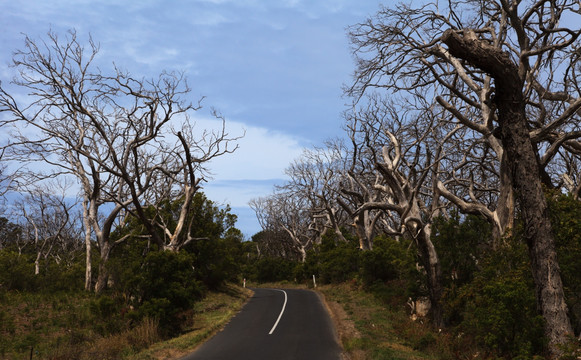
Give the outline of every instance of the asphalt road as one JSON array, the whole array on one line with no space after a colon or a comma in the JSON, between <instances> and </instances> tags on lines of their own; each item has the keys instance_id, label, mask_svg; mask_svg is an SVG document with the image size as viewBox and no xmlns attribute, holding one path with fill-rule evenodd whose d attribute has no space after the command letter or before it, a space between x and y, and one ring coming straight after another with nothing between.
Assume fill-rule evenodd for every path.
<instances>
[{"instance_id":1,"label":"asphalt road","mask_svg":"<svg viewBox=\"0 0 581 360\"><path fill-rule=\"evenodd\" d=\"M316 293L308 290L286 289L282 290L272 289L253 289L256 293L224 329L204 344L197 351L179 360L221 359L236 360L270 360L288 359L297 360L340 360L340 348L336 340L332 323L320 299Z\"/></svg>"}]
</instances>

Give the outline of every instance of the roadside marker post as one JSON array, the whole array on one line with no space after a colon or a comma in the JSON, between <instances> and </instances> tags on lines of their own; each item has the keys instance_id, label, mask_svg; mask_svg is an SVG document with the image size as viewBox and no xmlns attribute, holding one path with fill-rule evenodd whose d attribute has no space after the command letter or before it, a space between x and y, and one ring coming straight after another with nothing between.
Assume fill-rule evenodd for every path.
<instances>
[{"instance_id":1,"label":"roadside marker post","mask_svg":"<svg viewBox=\"0 0 581 360\"><path fill-rule=\"evenodd\" d=\"M317 287L316 282L315 275L313 275L313 283L315 289Z\"/></svg>"}]
</instances>

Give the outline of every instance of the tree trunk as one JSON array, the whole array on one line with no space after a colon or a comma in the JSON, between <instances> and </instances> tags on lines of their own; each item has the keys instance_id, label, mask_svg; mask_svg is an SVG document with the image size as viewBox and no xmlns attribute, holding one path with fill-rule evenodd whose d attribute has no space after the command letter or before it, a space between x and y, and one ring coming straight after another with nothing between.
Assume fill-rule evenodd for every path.
<instances>
[{"instance_id":1,"label":"tree trunk","mask_svg":"<svg viewBox=\"0 0 581 360\"><path fill-rule=\"evenodd\" d=\"M428 291L431 304L430 312L433 323L436 327L440 328L444 327L443 312L441 301L443 289L441 283L441 268L438 256L435 248L431 240L431 226L426 224L417 235L416 240L422 264L426 272Z\"/></svg>"},{"instance_id":2,"label":"tree trunk","mask_svg":"<svg viewBox=\"0 0 581 360\"><path fill-rule=\"evenodd\" d=\"M105 242L101 245L100 254L101 255L100 260L101 260L99 264L97 280L95 286L95 293L101 293L107 287L109 274L107 268L107 262L109 258L110 252L110 246L108 242Z\"/></svg>"},{"instance_id":3,"label":"tree trunk","mask_svg":"<svg viewBox=\"0 0 581 360\"><path fill-rule=\"evenodd\" d=\"M541 182L541 169L527 128L525 106L525 100L522 93L523 83L519 74L519 69L513 62L510 55L501 50L474 38L474 34L468 39L449 29L442 35L442 40L449 48L451 54L466 61L488 73L495 79L496 91L494 101L497 107L500 132L507 159L507 164L512 175L514 189L521 208L525 232L524 236L528 246L536 292L537 303L546 323L545 333L549 341L550 352L553 358L558 358L562 352L559 345L566 343L573 332L564 295L559 266L557 261L553 235L546 201Z\"/></svg>"},{"instance_id":4,"label":"tree trunk","mask_svg":"<svg viewBox=\"0 0 581 360\"><path fill-rule=\"evenodd\" d=\"M83 200L82 204L83 212L83 221L85 232L85 240L86 258L85 281L85 290L90 291L92 283L92 273L91 250L92 246L91 241L91 226L92 228L89 206L89 200L86 194ZM85 189L86 193L90 191Z\"/></svg>"},{"instance_id":5,"label":"tree trunk","mask_svg":"<svg viewBox=\"0 0 581 360\"><path fill-rule=\"evenodd\" d=\"M512 176L512 172L508 165L506 151L503 150L503 152L500 163L500 192L495 211L498 218L498 226L493 226L493 247L495 248L498 243L505 235L509 234L514 224L515 209L513 185Z\"/></svg>"},{"instance_id":6,"label":"tree trunk","mask_svg":"<svg viewBox=\"0 0 581 360\"><path fill-rule=\"evenodd\" d=\"M528 246L536 292L537 303L546 322L546 332L553 357L558 357L561 351L557 345L564 344L573 333L565 301L559 266L557 259L553 234L546 201L540 178L540 169L529 136L524 115L524 104L520 88L517 94L521 95L520 106L515 106L507 100L498 101L502 122L503 144L507 152L510 167L514 175L514 183L521 209L525 232L524 236Z\"/></svg>"},{"instance_id":7,"label":"tree trunk","mask_svg":"<svg viewBox=\"0 0 581 360\"><path fill-rule=\"evenodd\" d=\"M355 219L356 234L357 234L359 240L360 246L359 246L361 250L372 250L372 246L371 239L368 237L366 229L366 223L367 211L362 211Z\"/></svg>"},{"instance_id":8,"label":"tree trunk","mask_svg":"<svg viewBox=\"0 0 581 360\"><path fill-rule=\"evenodd\" d=\"M85 286L85 290L89 290L91 289L92 277L92 272L91 251L91 246L90 233L87 239L87 237L85 238L86 256Z\"/></svg>"},{"instance_id":9,"label":"tree trunk","mask_svg":"<svg viewBox=\"0 0 581 360\"><path fill-rule=\"evenodd\" d=\"M39 275L40 271L40 265L41 251L38 251L37 254L34 264L35 264L35 269L34 273L35 275Z\"/></svg>"}]
</instances>

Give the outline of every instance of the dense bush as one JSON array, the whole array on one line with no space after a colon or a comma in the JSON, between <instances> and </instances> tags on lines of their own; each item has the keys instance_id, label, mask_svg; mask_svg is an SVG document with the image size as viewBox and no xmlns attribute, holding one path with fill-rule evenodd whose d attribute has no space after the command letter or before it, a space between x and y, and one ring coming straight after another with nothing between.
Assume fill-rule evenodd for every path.
<instances>
[{"instance_id":1,"label":"dense bush","mask_svg":"<svg viewBox=\"0 0 581 360\"><path fill-rule=\"evenodd\" d=\"M39 283L38 279L34 274L34 260L31 255L24 254L20 254L14 251L4 250L0 252L0 287L4 290L33 291L37 291Z\"/></svg>"},{"instance_id":2,"label":"dense bush","mask_svg":"<svg viewBox=\"0 0 581 360\"><path fill-rule=\"evenodd\" d=\"M177 318L180 313L191 308L193 304L203 296L205 288L201 282L196 279L194 269L194 255L184 252L155 251L147 254L139 268L134 269L134 277L127 279L128 283L124 287L132 296L129 300L135 310L131 315L140 319L147 317L157 319L162 330L173 332L179 330L179 322Z\"/></svg>"},{"instance_id":3,"label":"dense bush","mask_svg":"<svg viewBox=\"0 0 581 360\"><path fill-rule=\"evenodd\" d=\"M238 281L242 274L242 263L244 259L243 245L239 237L235 236L222 239L213 239L201 240L193 242L189 245L184 250L194 255L195 259L193 265L195 269L195 278L202 283L209 289L217 289L227 281Z\"/></svg>"},{"instance_id":4,"label":"dense bush","mask_svg":"<svg viewBox=\"0 0 581 360\"><path fill-rule=\"evenodd\" d=\"M359 271L359 267L361 251L356 241L352 241L343 242L337 240L335 234L331 234L326 236L323 236L318 257L319 261L319 281L324 284L333 283L340 283L355 278Z\"/></svg>"},{"instance_id":5,"label":"dense bush","mask_svg":"<svg viewBox=\"0 0 581 360\"><path fill-rule=\"evenodd\" d=\"M529 358L544 351L545 344L543 320L537 311L535 295L526 245L521 242L517 229L513 238L504 238L494 250L490 245L490 226L479 218L471 216L461 219L457 214L448 219L438 219L434 225L434 240L441 262L445 295L443 299L446 319L452 330L467 340L471 339L492 356L506 358Z\"/></svg>"},{"instance_id":6,"label":"dense bush","mask_svg":"<svg viewBox=\"0 0 581 360\"><path fill-rule=\"evenodd\" d=\"M288 260L280 258L268 257L264 257L257 260L254 265L249 271L249 279L261 283L283 281L293 281L294 270L296 263L295 261Z\"/></svg>"},{"instance_id":7,"label":"dense bush","mask_svg":"<svg viewBox=\"0 0 581 360\"><path fill-rule=\"evenodd\" d=\"M401 279L407 279L415 282L418 273L415 266L416 260L416 256L408 241L403 239L399 241L385 236L380 236L375 239L372 251L362 252L361 259L360 276L365 285L370 285L377 281L386 282Z\"/></svg>"},{"instance_id":8,"label":"dense bush","mask_svg":"<svg viewBox=\"0 0 581 360\"><path fill-rule=\"evenodd\" d=\"M556 194L550 198L549 203L556 243L557 252L565 293L566 299L569 309L572 323L577 334L581 332L581 236L581 203L570 196L560 194Z\"/></svg>"},{"instance_id":9,"label":"dense bush","mask_svg":"<svg viewBox=\"0 0 581 360\"><path fill-rule=\"evenodd\" d=\"M440 261L443 278L444 286L451 287L457 287L472 281L474 275L478 268L478 263L488 250L491 239L491 225L480 217L469 215L461 220L460 215L454 211L449 219L437 218L433 225L433 233L432 240L436 248Z\"/></svg>"},{"instance_id":10,"label":"dense bush","mask_svg":"<svg viewBox=\"0 0 581 360\"><path fill-rule=\"evenodd\" d=\"M449 299L452 303L462 307L462 320L458 325L458 330L471 335L479 342L481 346L497 356L504 356L510 358L530 358L535 354L542 353L545 343L543 321L542 317L538 314L533 284L525 245L513 240L485 257L481 270L475 274L474 280L461 288L456 299Z\"/></svg>"}]
</instances>

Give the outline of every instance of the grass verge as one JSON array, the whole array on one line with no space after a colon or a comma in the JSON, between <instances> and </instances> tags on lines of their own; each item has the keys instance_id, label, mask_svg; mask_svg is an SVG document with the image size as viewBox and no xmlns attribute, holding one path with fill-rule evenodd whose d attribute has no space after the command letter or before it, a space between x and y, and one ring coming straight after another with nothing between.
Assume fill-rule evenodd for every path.
<instances>
[{"instance_id":1,"label":"grass verge","mask_svg":"<svg viewBox=\"0 0 581 360\"><path fill-rule=\"evenodd\" d=\"M193 325L185 334L171 339L167 341L155 343L147 349L135 354L126 356L125 359L130 360L147 360L176 359L192 352L206 340L212 336L224 327L234 315L236 315L252 294L251 290L232 285L227 285L218 292L211 292L202 300L195 304L193 314Z\"/></svg>"},{"instance_id":2,"label":"grass verge","mask_svg":"<svg viewBox=\"0 0 581 360\"><path fill-rule=\"evenodd\" d=\"M344 283L345 284L326 285L316 288L323 295L337 331L345 359L359 360L363 359L426 360L445 359L450 358L448 352L440 346L441 342L438 338L439 335L426 325L411 321L406 313L405 302L395 306L388 304L372 293L364 290L354 284Z\"/></svg>"}]
</instances>

